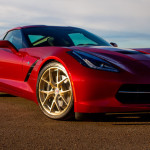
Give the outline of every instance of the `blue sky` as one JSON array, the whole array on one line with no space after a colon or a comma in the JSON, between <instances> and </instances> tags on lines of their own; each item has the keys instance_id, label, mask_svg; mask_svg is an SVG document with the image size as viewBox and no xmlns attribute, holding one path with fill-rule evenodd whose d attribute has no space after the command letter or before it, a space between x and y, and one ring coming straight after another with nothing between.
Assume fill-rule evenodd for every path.
<instances>
[{"instance_id":1,"label":"blue sky","mask_svg":"<svg viewBox=\"0 0 150 150\"><path fill-rule=\"evenodd\" d=\"M75 26L83 28L95 33L110 42L112 41L117 43L121 47L125 47L129 48L136 47L150 47L150 10L149 8L150 4L150 0L44 0L40 1L34 0L0 0L0 34L2 34L7 31L7 30L17 26L38 24L55 25L62 26L60 25L67 26Z\"/></svg>"}]
</instances>

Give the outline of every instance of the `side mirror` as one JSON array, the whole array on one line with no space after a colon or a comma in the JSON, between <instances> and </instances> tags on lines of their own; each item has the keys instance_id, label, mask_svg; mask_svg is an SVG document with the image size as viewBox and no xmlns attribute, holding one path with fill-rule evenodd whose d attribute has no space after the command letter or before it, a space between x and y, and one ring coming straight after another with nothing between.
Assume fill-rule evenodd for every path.
<instances>
[{"instance_id":1,"label":"side mirror","mask_svg":"<svg viewBox=\"0 0 150 150\"><path fill-rule=\"evenodd\" d=\"M119 46L115 43L111 42L110 44L114 47L118 47Z\"/></svg>"},{"instance_id":2,"label":"side mirror","mask_svg":"<svg viewBox=\"0 0 150 150\"><path fill-rule=\"evenodd\" d=\"M5 48L9 49L14 53L16 53L18 51L14 45L10 42L6 40L1 40L0 43L0 48Z\"/></svg>"}]
</instances>

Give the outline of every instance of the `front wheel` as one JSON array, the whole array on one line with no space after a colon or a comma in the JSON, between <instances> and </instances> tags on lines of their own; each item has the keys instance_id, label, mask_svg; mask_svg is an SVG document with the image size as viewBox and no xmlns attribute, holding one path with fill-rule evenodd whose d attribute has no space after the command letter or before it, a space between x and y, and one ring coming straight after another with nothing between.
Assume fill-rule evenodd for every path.
<instances>
[{"instance_id":1,"label":"front wheel","mask_svg":"<svg viewBox=\"0 0 150 150\"><path fill-rule=\"evenodd\" d=\"M52 63L47 64L41 71L38 78L37 85L37 96L38 102L42 111L49 117L53 119L65 120L71 118L73 115L73 95L71 82L67 72L65 68L60 63L54 62L50 62Z\"/></svg>"}]
</instances>

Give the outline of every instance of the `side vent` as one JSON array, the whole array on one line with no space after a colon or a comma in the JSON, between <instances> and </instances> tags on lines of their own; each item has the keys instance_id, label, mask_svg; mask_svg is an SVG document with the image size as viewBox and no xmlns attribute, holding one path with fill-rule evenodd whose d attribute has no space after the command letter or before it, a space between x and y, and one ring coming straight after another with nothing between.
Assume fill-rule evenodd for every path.
<instances>
[{"instance_id":1,"label":"side vent","mask_svg":"<svg viewBox=\"0 0 150 150\"><path fill-rule=\"evenodd\" d=\"M25 82L27 82L33 69L38 61L37 59L31 66L28 72L24 81Z\"/></svg>"}]
</instances>

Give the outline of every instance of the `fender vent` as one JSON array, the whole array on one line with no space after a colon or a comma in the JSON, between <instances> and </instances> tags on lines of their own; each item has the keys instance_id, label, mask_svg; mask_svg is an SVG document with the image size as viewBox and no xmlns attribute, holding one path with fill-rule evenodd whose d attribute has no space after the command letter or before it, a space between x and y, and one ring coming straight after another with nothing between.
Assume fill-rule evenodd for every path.
<instances>
[{"instance_id":1,"label":"fender vent","mask_svg":"<svg viewBox=\"0 0 150 150\"><path fill-rule=\"evenodd\" d=\"M31 66L28 72L24 81L25 82L27 82L33 69L38 61L37 59Z\"/></svg>"}]
</instances>

